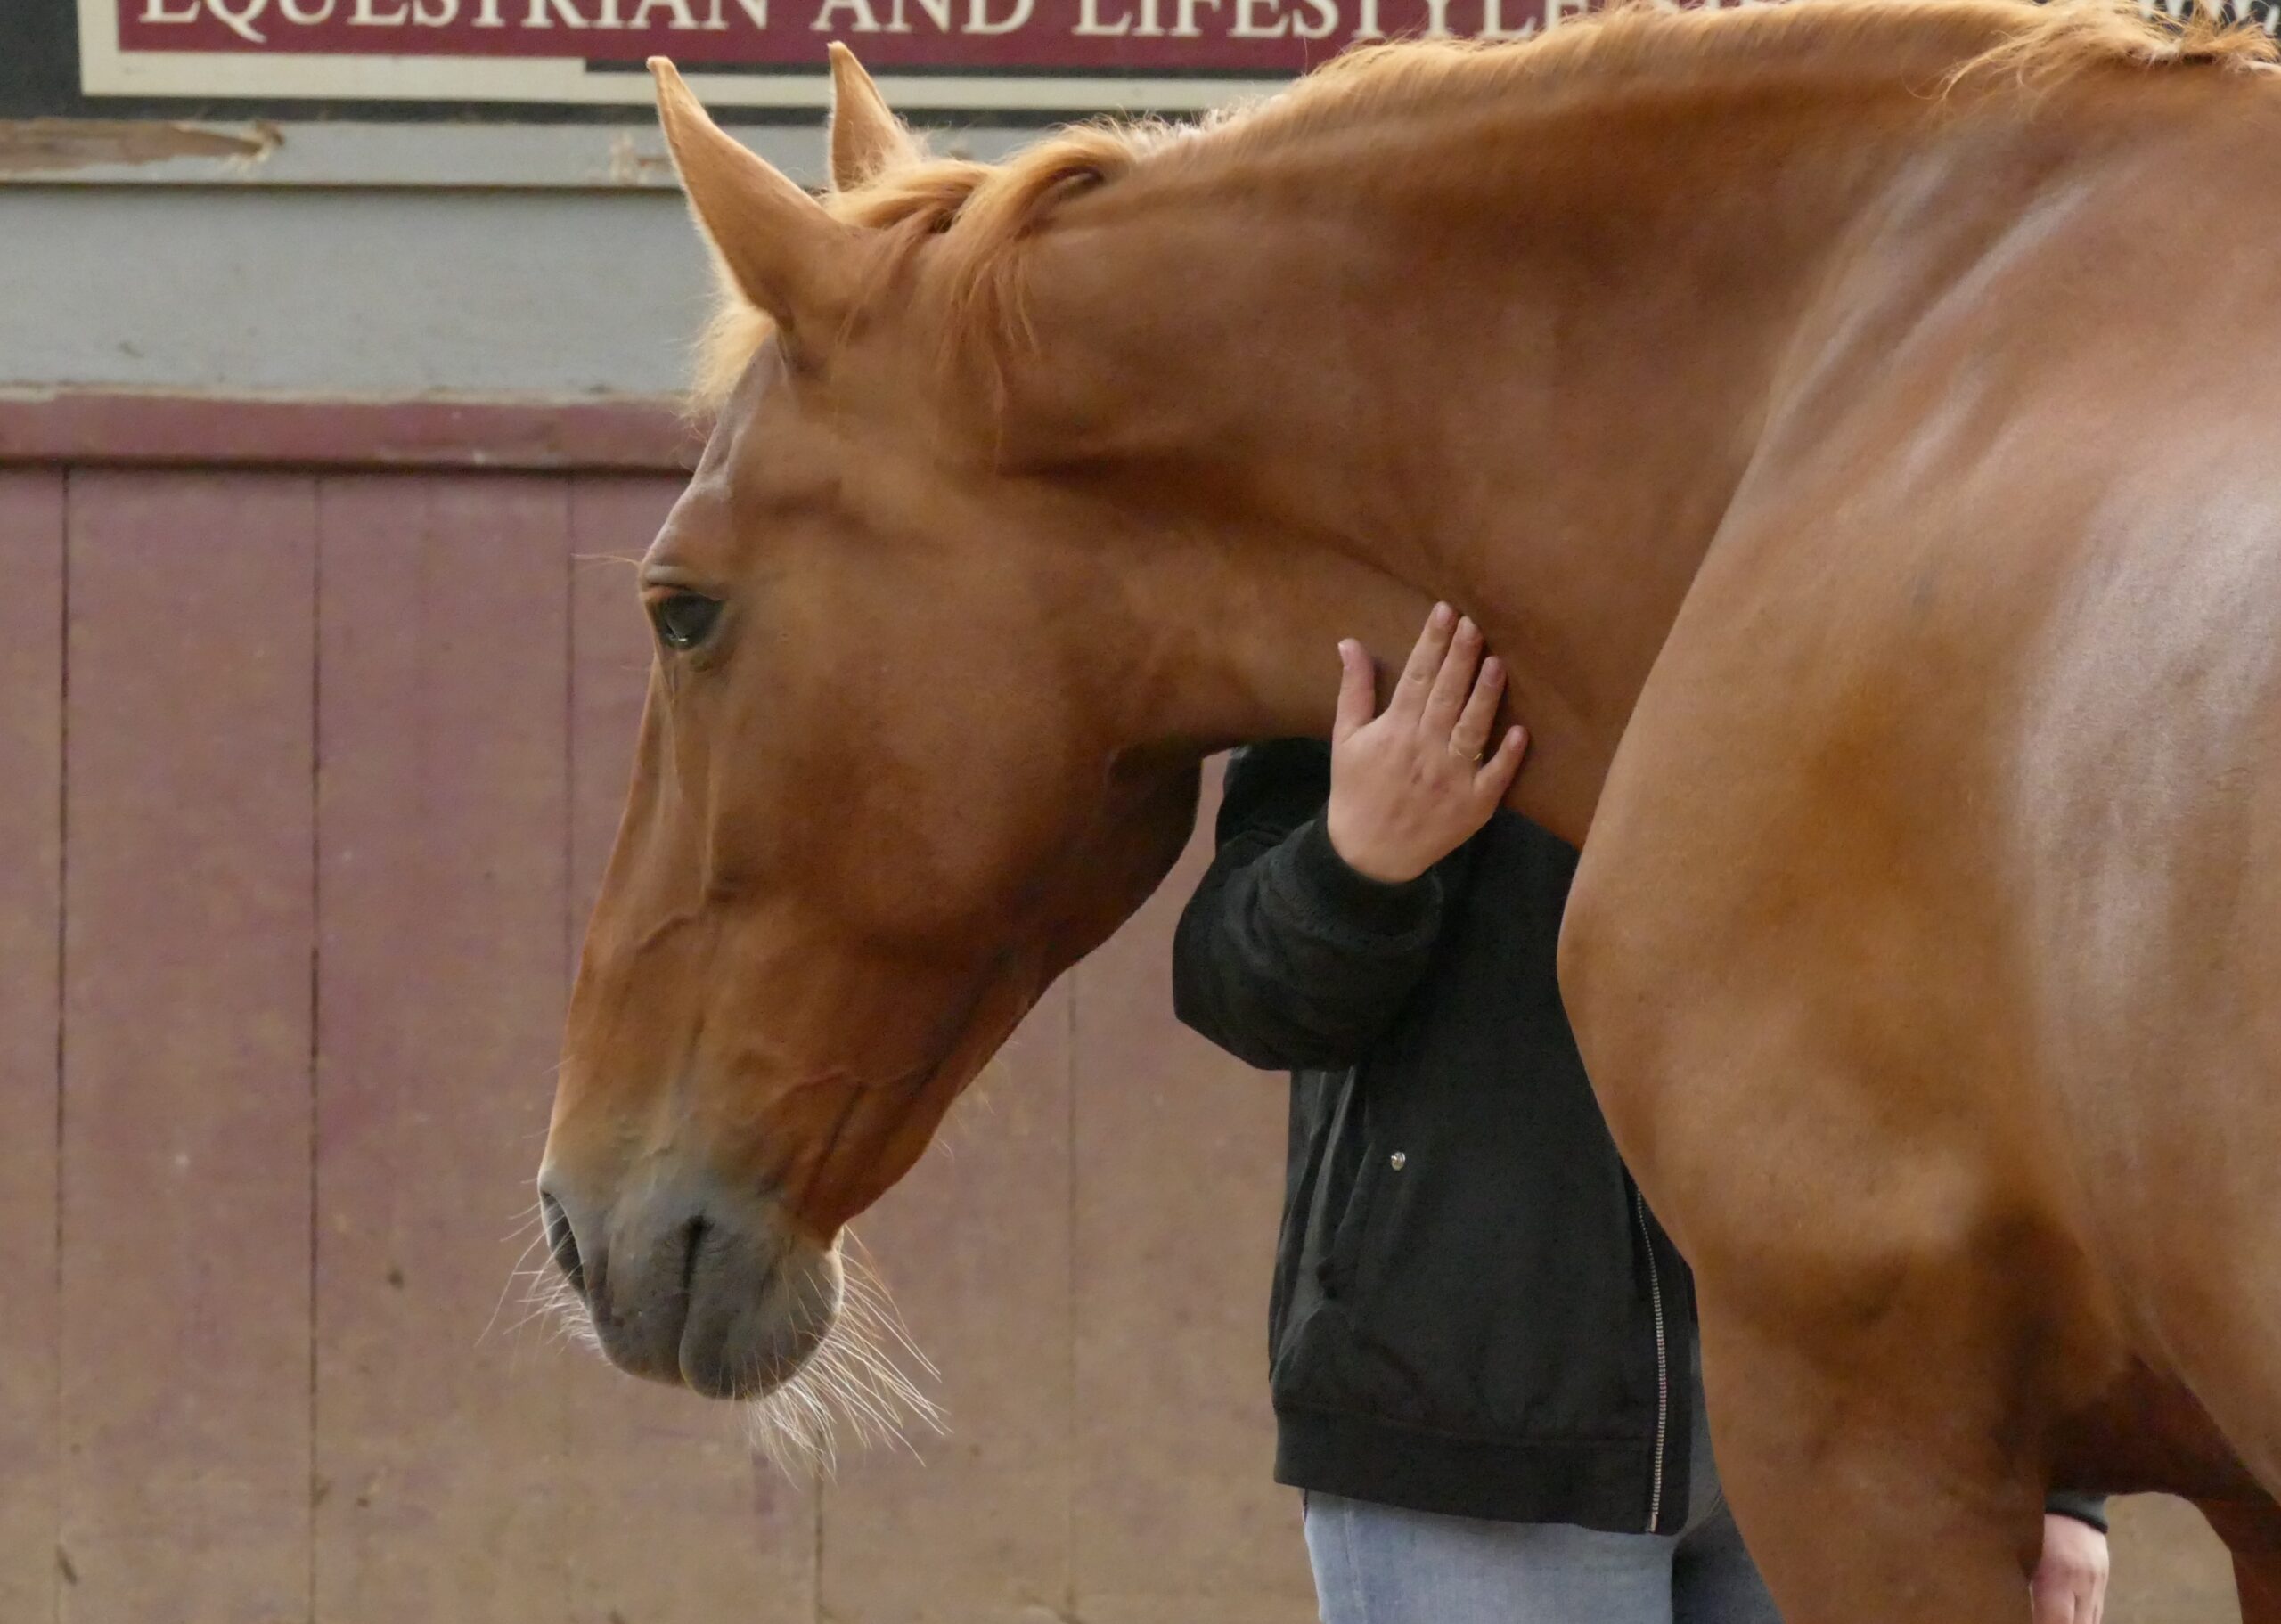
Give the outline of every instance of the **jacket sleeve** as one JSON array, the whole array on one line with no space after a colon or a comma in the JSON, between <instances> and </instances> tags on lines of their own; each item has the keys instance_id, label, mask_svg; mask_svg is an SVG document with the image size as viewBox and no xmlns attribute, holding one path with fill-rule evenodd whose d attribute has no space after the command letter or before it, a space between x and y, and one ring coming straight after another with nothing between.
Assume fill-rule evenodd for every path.
<instances>
[{"instance_id":1,"label":"jacket sleeve","mask_svg":"<svg viewBox=\"0 0 2281 1624\"><path fill-rule=\"evenodd\" d=\"M1285 740L1238 751L1228 765L1213 863L1181 917L1174 941L1173 985L1176 1012L1182 1022L1240 1059L1267 1069L1337 1069L1354 1064L1388 1026L1427 967L1443 919L1443 882L1433 871L1404 885L1384 885L1353 871L1331 846L1323 820L1329 784L1329 750L1314 740Z\"/></svg>"},{"instance_id":2,"label":"jacket sleeve","mask_svg":"<svg viewBox=\"0 0 2281 1624\"><path fill-rule=\"evenodd\" d=\"M2104 1534L2109 1531L2107 1514L2107 1497L2103 1496L2062 1492L2050 1495L2046 1502L2048 1514L2068 1516L2089 1525Z\"/></svg>"}]
</instances>

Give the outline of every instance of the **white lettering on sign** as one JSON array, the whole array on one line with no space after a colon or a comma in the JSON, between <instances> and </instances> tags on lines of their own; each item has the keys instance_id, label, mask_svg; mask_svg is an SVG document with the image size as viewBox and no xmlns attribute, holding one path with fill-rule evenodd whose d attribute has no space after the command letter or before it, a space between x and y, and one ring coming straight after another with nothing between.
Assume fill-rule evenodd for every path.
<instances>
[{"instance_id":1,"label":"white lettering on sign","mask_svg":"<svg viewBox=\"0 0 2281 1624\"><path fill-rule=\"evenodd\" d=\"M917 0L920 8L924 11L938 32L947 34L956 32L952 14L952 0ZM892 33L908 33L912 29L906 14L905 0L892 0L892 10L886 31Z\"/></svg>"},{"instance_id":2,"label":"white lettering on sign","mask_svg":"<svg viewBox=\"0 0 2281 1624\"><path fill-rule=\"evenodd\" d=\"M1003 19L992 19L989 15L989 0L971 0L966 31L972 34L996 35L1010 33L1027 22L1034 8L1034 0L1015 0L1014 9Z\"/></svg>"},{"instance_id":3,"label":"white lettering on sign","mask_svg":"<svg viewBox=\"0 0 2281 1624\"><path fill-rule=\"evenodd\" d=\"M1533 18L1526 20L1518 28L1507 28L1503 23L1501 0L1484 0L1484 24L1479 37L1485 40L1507 40L1528 37L1537 31L1537 20Z\"/></svg>"},{"instance_id":4,"label":"white lettering on sign","mask_svg":"<svg viewBox=\"0 0 2281 1624\"><path fill-rule=\"evenodd\" d=\"M266 44L266 37L254 26L267 7L267 0L244 0L241 10L232 12L225 0L206 0L208 12L233 32L255 44Z\"/></svg>"},{"instance_id":5,"label":"white lettering on sign","mask_svg":"<svg viewBox=\"0 0 2281 1624\"><path fill-rule=\"evenodd\" d=\"M735 0L755 29L765 31L768 26L767 0ZM723 0L710 0L710 11L703 26L707 29L716 31L724 30L729 27L723 16Z\"/></svg>"},{"instance_id":6,"label":"white lettering on sign","mask_svg":"<svg viewBox=\"0 0 2281 1624\"><path fill-rule=\"evenodd\" d=\"M1279 38L1288 35L1291 18L1277 14L1272 27L1261 27L1253 15L1255 7L1263 7L1272 13L1278 12L1281 0L1236 0L1236 20L1230 30L1230 37L1250 38Z\"/></svg>"},{"instance_id":7,"label":"white lettering on sign","mask_svg":"<svg viewBox=\"0 0 2281 1624\"><path fill-rule=\"evenodd\" d=\"M357 29L471 27L519 29L724 31L743 24L764 33L769 28L768 0L130 0L144 24L184 25L208 16L250 44L270 45L277 21L307 29L336 18ZM1345 0L1169 0L1173 26L1165 27L1165 0L1080 0L1070 34L1086 38L1205 37L1215 21L1227 37L1244 40L1325 39L1340 31ZM918 28L914 11L941 37L1011 35L1034 22L1037 0L818 0L812 32L910 35ZM1590 11L1595 0L1482 0L1477 38L1487 41L1525 39ZM2256 20L2270 33L2281 25L2281 5L2260 12L2256 0L2208 0L2217 16ZM1384 38L1382 0L1354 0L1351 40ZM1414 0L1425 9L1424 37L1453 38L1452 0ZM1766 0L1697 0L1707 7L1762 4ZM1657 8L1677 9L1678 0L1644 0Z\"/></svg>"},{"instance_id":8,"label":"white lettering on sign","mask_svg":"<svg viewBox=\"0 0 2281 1624\"><path fill-rule=\"evenodd\" d=\"M834 20L835 13L845 11L853 14L854 20L847 26L851 32L879 32L881 28L872 12L868 0L826 0L811 27L816 31L831 31L837 25Z\"/></svg>"},{"instance_id":9,"label":"white lettering on sign","mask_svg":"<svg viewBox=\"0 0 2281 1624\"><path fill-rule=\"evenodd\" d=\"M1129 13L1121 15L1114 27L1106 26L1099 13L1100 0L1080 0L1080 18L1072 33L1087 37L1116 37L1124 35L1132 28L1132 19Z\"/></svg>"},{"instance_id":10,"label":"white lettering on sign","mask_svg":"<svg viewBox=\"0 0 2281 1624\"><path fill-rule=\"evenodd\" d=\"M108 7L123 52L171 65L197 53L242 63L255 52L295 58L277 71L295 86L343 61L464 56L494 75L480 81L461 68L437 85L510 85L499 101L544 101L563 96L563 61L583 72L569 98L597 102L625 100L634 62L657 49L696 61L696 70L764 69L748 106L805 106L807 73L782 73L813 54L818 33L878 48L880 33L899 36L899 67L962 69L979 86L977 107L1044 107L1046 96L1075 96L1074 106L1114 105L1116 75L1159 75L1149 93L1173 110L1214 105L1214 90L1183 84L1193 74L1229 82L1252 72L1238 94L1258 94L1288 69L1355 45L1410 33L1430 39L1528 40L1598 7L1605 0L803 0L770 24L769 0L77 0L84 7ZM2228 16L2273 16L2252 8L2269 0L2205 0ZM1652 6L1767 4L1773 0L1630 0ZM931 86L935 107L963 107L954 90ZM686 48L692 32L713 34L704 51ZM410 86L421 81L392 68L387 83Z\"/></svg>"}]
</instances>

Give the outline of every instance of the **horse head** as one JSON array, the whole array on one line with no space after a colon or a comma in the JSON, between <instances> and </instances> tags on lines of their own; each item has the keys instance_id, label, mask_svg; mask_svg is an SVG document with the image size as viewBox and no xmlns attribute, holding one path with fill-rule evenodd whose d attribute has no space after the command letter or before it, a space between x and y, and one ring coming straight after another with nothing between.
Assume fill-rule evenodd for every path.
<instances>
[{"instance_id":1,"label":"horse head","mask_svg":"<svg viewBox=\"0 0 2281 1624\"><path fill-rule=\"evenodd\" d=\"M609 1357L625 1369L719 1396L754 1396L781 1384L828 1339L842 1295L841 1229L912 1165L951 1105L1057 975L1108 935L1161 879L1193 825L1199 751L1143 747L1160 694L1145 673L1166 651L1141 644L1105 504L1004 466L981 373L941 363L951 302L903 231L849 223L720 131L667 64L657 63L664 121L686 191L748 333L698 469L639 567L656 646L629 801L582 951L541 1186L549 1239ZM843 53L830 150L843 186L916 160L914 145Z\"/></svg>"}]
</instances>

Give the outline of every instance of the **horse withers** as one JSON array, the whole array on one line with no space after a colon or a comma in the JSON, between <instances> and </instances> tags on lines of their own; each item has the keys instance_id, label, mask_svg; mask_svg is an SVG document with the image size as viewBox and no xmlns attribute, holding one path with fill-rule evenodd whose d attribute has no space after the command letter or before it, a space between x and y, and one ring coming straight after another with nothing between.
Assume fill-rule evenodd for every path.
<instances>
[{"instance_id":1,"label":"horse withers","mask_svg":"<svg viewBox=\"0 0 2281 1624\"><path fill-rule=\"evenodd\" d=\"M843 1226L897 1179L1026 1008L1156 886L1190 830L1201 758L1235 741L1328 730L1337 638L1401 648L1436 598L1468 608L1504 659L1536 744L1513 804L1584 848L1562 948L1562 987L1621 1150L1696 1269L1721 1478L1792 1624L2020 1620L2046 1489L2170 1489L2198 1498L2232 1546L2250 1618L2281 1618L2281 975L2269 926L2281 913L2281 487L2266 440L2281 403L2281 79L2261 34L2173 28L2074 0L1809 0L1733 12L1625 12L1497 50L1415 43L1348 56L1258 109L1198 131L1084 129L998 167L925 159L843 55L829 200L813 200L721 133L661 63L665 127L728 292L708 352L713 437L641 574L658 644L629 804L582 959L542 1187L554 1249L619 1365L716 1395L764 1395L831 1352Z\"/></svg>"}]
</instances>

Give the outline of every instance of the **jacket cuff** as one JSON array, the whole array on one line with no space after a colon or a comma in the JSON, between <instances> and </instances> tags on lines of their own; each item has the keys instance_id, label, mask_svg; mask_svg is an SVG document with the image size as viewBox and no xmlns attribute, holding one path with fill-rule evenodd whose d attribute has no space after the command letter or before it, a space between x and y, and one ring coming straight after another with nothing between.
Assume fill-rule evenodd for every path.
<instances>
[{"instance_id":1,"label":"jacket cuff","mask_svg":"<svg viewBox=\"0 0 2281 1624\"><path fill-rule=\"evenodd\" d=\"M2049 1514L2067 1516L2085 1523L2104 1534L2110 1530L2106 1511L2108 1497L2075 1493L2054 1493L2047 1498L2047 1510Z\"/></svg>"},{"instance_id":2,"label":"jacket cuff","mask_svg":"<svg viewBox=\"0 0 2281 1624\"><path fill-rule=\"evenodd\" d=\"M1411 881L1391 884L1369 878L1353 869L1339 855L1328 836L1326 820L1319 816L1300 828L1288 844L1289 874L1307 910L1327 924L1378 936L1406 937L1431 926L1436 918L1441 899L1440 881L1431 870Z\"/></svg>"}]
</instances>

